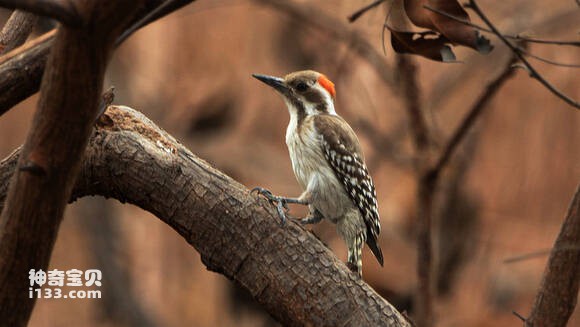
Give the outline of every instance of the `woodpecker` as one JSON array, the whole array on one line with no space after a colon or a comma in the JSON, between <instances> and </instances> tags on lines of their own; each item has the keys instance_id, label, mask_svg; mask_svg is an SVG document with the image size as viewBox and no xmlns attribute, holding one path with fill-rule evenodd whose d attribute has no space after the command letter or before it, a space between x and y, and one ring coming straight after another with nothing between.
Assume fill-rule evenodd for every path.
<instances>
[{"instance_id":1,"label":"woodpecker","mask_svg":"<svg viewBox=\"0 0 580 327\"><path fill-rule=\"evenodd\" d=\"M252 76L275 89L282 97L290 113L290 121L286 131L286 142L295 176L304 192L297 198L275 196L269 191L259 187L254 189L276 204L283 224L285 220L284 210L287 203L295 203L309 206L309 215L299 220L303 224L314 224L324 218L337 225L337 230L346 243L348 250L347 266L362 278L362 248L366 242L382 267L383 255L377 240L380 230L380 221L374 184L366 166L360 144L355 133L346 121L337 114L334 107L336 94L334 84L323 74L310 70L289 73L283 78L256 74Z\"/></svg>"}]
</instances>

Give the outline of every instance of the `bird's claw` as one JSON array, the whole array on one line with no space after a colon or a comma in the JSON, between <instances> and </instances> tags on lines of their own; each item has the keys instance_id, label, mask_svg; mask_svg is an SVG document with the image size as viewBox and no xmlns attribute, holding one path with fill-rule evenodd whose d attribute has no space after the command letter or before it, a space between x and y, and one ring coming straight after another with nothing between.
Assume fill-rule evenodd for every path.
<instances>
[{"instance_id":1,"label":"bird's claw","mask_svg":"<svg viewBox=\"0 0 580 327\"><path fill-rule=\"evenodd\" d=\"M261 187L254 187L251 191L250 193L256 193L264 196L270 199L270 197L273 197L272 193L268 190Z\"/></svg>"},{"instance_id":2,"label":"bird's claw","mask_svg":"<svg viewBox=\"0 0 580 327\"><path fill-rule=\"evenodd\" d=\"M265 197L271 203L276 205L277 212L281 220L281 225L284 226L286 222L287 218L286 213L289 209L285 200L283 197L275 196L268 190L261 187L256 187L251 190L251 194L255 192Z\"/></svg>"}]
</instances>

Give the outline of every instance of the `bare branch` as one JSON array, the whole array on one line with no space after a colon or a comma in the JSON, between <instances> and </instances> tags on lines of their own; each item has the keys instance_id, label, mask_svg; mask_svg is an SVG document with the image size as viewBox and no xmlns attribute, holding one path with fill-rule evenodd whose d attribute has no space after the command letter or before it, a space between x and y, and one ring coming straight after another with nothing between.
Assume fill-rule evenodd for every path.
<instances>
[{"instance_id":1,"label":"bare branch","mask_svg":"<svg viewBox=\"0 0 580 327\"><path fill-rule=\"evenodd\" d=\"M503 260L503 263L508 264L519 262L525 260L546 256L550 254L550 249L542 249L544 250L540 250L511 257L507 258Z\"/></svg>"},{"instance_id":2,"label":"bare branch","mask_svg":"<svg viewBox=\"0 0 580 327\"><path fill-rule=\"evenodd\" d=\"M580 109L580 103L572 99L557 89L540 75L536 70L527 60L524 55L519 52L516 46L509 42L499 31L491 22L487 17L481 10L477 4L475 0L469 0L469 7L473 9L476 13L486 24L493 32L497 37L501 39L503 43L507 45L518 57L522 63L526 66L530 73L531 77L537 80L543 85L550 91L558 97L577 109Z\"/></svg>"},{"instance_id":3,"label":"bare branch","mask_svg":"<svg viewBox=\"0 0 580 327\"><path fill-rule=\"evenodd\" d=\"M527 50L522 48L518 46L517 48L519 52L527 56L551 65L570 68L580 68L580 64L571 64L558 62L541 57L537 55L533 54Z\"/></svg>"},{"instance_id":4,"label":"bare branch","mask_svg":"<svg viewBox=\"0 0 580 327\"><path fill-rule=\"evenodd\" d=\"M520 314L516 311L512 311L512 314L522 321L523 322L525 323L526 319L525 317Z\"/></svg>"},{"instance_id":5,"label":"bare branch","mask_svg":"<svg viewBox=\"0 0 580 327\"><path fill-rule=\"evenodd\" d=\"M572 41L552 40L548 40L540 39L518 35L502 34L505 38L517 40L524 41L531 43L560 45L580 47L580 41ZM423 8L431 11L454 20L465 25L467 25L484 32L493 33L495 34L493 30L484 27L463 19L458 17L430 6L431 5L424 5Z\"/></svg>"},{"instance_id":6,"label":"bare branch","mask_svg":"<svg viewBox=\"0 0 580 327\"><path fill-rule=\"evenodd\" d=\"M410 326L405 318L363 281L350 272L342 262L311 233L295 222L290 222L281 228L275 208L262 198L251 194L249 190L194 155L176 140L140 113L124 106L112 106L106 111L95 128L85 153L81 170L72 193L72 199L88 195L100 195L136 205L152 213L169 225L200 253L202 261L208 269L222 274L246 290L273 316L285 326ZM4 184L14 170L19 152L15 152L0 164L0 209L5 195Z\"/></svg>"},{"instance_id":7,"label":"bare branch","mask_svg":"<svg viewBox=\"0 0 580 327\"><path fill-rule=\"evenodd\" d=\"M85 23L85 19L80 14L75 6L75 1L59 0L0 0L0 6L13 9L17 9L36 14L40 16L44 16L52 18L66 25L73 27L80 27Z\"/></svg>"},{"instance_id":8,"label":"bare branch","mask_svg":"<svg viewBox=\"0 0 580 327\"><path fill-rule=\"evenodd\" d=\"M486 107L489 102L509 78L514 75L513 65L517 59L514 54L509 60L508 60L499 74L487 84L483 92L468 112L468 113L459 126L454 132L432 169L432 173L437 174L438 175L448 162L458 146L476 121L479 116Z\"/></svg>"},{"instance_id":9,"label":"bare branch","mask_svg":"<svg viewBox=\"0 0 580 327\"><path fill-rule=\"evenodd\" d=\"M573 197L564 222L554 245L544 272L543 278L530 315L526 322L525 326L566 326L569 319L574 310L577 300L580 282L580 188L579 184Z\"/></svg>"},{"instance_id":10,"label":"bare branch","mask_svg":"<svg viewBox=\"0 0 580 327\"><path fill-rule=\"evenodd\" d=\"M0 55L1 55L23 44L31 33L37 19L36 15L18 10L15 10L11 15L0 33Z\"/></svg>"},{"instance_id":11,"label":"bare branch","mask_svg":"<svg viewBox=\"0 0 580 327\"><path fill-rule=\"evenodd\" d=\"M384 2L386 0L376 0L371 3L370 4L363 7L356 11L352 14L347 17L348 21L352 23L353 22L355 21L368 11L374 8Z\"/></svg>"}]
</instances>

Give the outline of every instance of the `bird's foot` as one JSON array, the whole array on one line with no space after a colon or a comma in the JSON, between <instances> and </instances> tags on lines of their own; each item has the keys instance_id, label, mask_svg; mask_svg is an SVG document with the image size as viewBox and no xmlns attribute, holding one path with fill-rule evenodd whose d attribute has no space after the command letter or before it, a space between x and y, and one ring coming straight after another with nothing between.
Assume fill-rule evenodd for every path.
<instances>
[{"instance_id":1,"label":"bird's foot","mask_svg":"<svg viewBox=\"0 0 580 327\"><path fill-rule=\"evenodd\" d=\"M251 190L251 194L255 192L265 197L271 203L276 205L277 212L281 220L281 225L285 225L287 218L286 214L289 210L287 204L288 202L286 198L278 196L273 195L270 191L261 187L256 187Z\"/></svg>"},{"instance_id":2,"label":"bird's foot","mask_svg":"<svg viewBox=\"0 0 580 327\"><path fill-rule=\"evenodd\" d=\"M321 221L323 217L323 216L318 210L314 210L314 212L312 212L307 216L301 219L298 219L299 223L303 225L311 224L315 224Z\"/></svg>"}]
</instances>

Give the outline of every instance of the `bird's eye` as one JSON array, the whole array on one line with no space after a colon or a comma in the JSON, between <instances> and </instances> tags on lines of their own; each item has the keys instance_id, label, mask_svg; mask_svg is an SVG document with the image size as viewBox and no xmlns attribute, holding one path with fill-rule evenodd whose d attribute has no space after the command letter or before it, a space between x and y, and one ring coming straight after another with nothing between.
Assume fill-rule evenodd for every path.
<instances>
[{"instance_id":1,"label":"bird's eye","mask_svg":"<svg viewBox=\"0 0 580 327\"><path fill-rule=\"evenodd\" d=\"M296 90L300 92L306 91L308 89L308 85L304 82L299 82L296 86Z\"/></svg>"}]
</instances>

